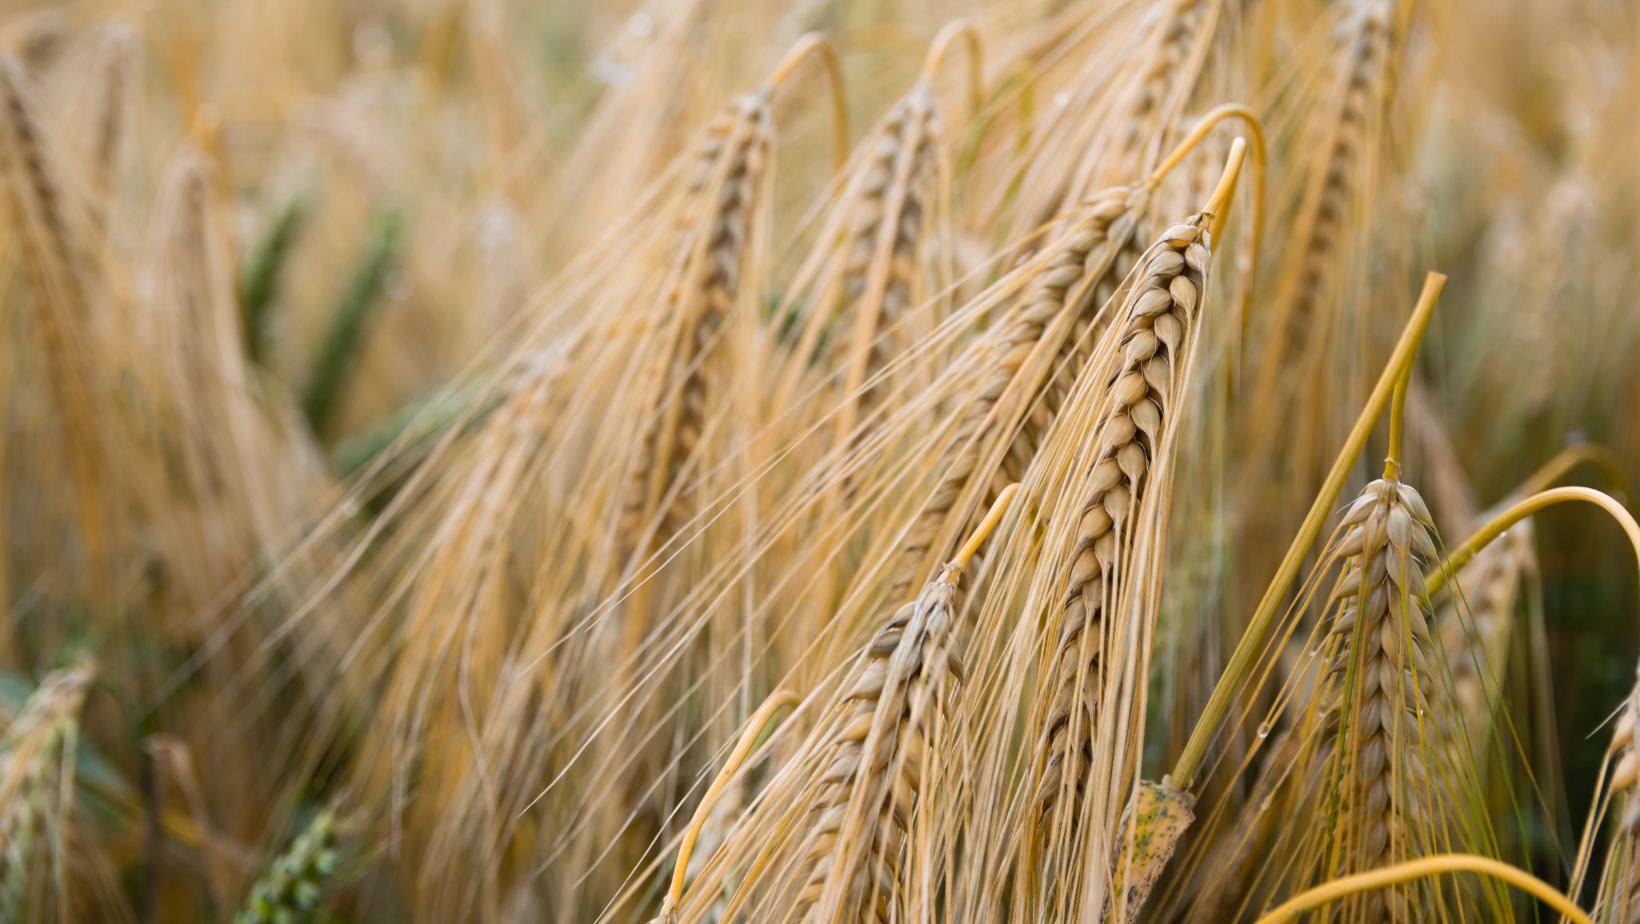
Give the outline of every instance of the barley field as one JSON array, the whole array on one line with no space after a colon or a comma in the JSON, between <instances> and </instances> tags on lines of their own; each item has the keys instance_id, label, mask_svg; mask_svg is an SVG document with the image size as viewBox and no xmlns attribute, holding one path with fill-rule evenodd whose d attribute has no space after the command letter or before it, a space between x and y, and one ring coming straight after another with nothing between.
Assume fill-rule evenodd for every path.
<instances>
[{"instance_id":1,"label":"barley field","mask_svg":"<svg viewBox=\"0 0 1640 924\"><path fill-rule=\"evenodd\" d=\"M0 0L0 924L1196 924L1558 922L1640 924L1640 523L1640 4L1611 0Z\"/></svg>"}]
</instances>

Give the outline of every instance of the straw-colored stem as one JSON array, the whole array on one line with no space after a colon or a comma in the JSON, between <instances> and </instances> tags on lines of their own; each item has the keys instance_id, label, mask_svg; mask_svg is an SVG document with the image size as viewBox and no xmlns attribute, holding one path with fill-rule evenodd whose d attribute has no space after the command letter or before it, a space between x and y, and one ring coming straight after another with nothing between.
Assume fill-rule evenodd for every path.
<instances>
[{"instance_id":1,"label":"straw-colored stem","mask_svg":"<svg viewBox=\"0 0 1640 924\"><path fill-rule=\"evenodd\" d=\"M1016 482L1003 489L983 520L951 562L953 566L960 569L965 567L970 560L997 525L1019 487Z\"/></svg>"},{"instance_id":2,"label":"straw-colored stem","mask_svg":"<svg viewBox=\"0 0 1640 924\"><path fill-rule=\"evenodd\" d=\"M692 852L701 830L710 813L756 744L763 728L781 708L798 705L801 699L794 691L782 690L770 695L748 722L736 746L702 798L686 831L681 840L670 886L662 911L663 920L678 907L683 895L687 870Z\"/></svg>"},{"instance_id":3,"label":"straw-colored stem","mask_svg":"<svg viewBox=\"0 0 1640 924\"><path fill-rule=\"evenodd\" d=\"M1250 249L1251 259L1247 272L1249 278L1255 277L1263 227L1263 208L1268 160L1266 136L1261 120L1249 107L1236 103L1226 103L1214 108L1201 118L1191 132L1148 177L1143 185L1154 190L1162 181L1190 152L1194 150L1216 125L1231 117L1239 118L1248 127L1254 161L1254 182L1252 206L1252 245ZM1220 228L1216 227L1212 231L1216 244Z\"/></svg>"},{"instance_id":4,"label":"straw-colored stem","mask_svg":"<svg viewBox=\"0 0 1640 924\"><path fill-rule=\"evenodd\" d=\"M1421 878L1459 872L1474 872L1500 880L1521 889L1548 904L1576 924L1594 924L1593 920L1568 897L1545 882L1513 866L1480 856L1457 854L1444 854L1406 862L1359 874L1343 877L1301 893L1259 919L1256 924L1287 924L1306 912L1346 896Z\"/></svg>"},{"instance_id":5,"label":"straw-colored stem","mask_svg":"<svg viewBox=\"0 0 1640 924\"><path fill-rule=\"evenodd\" d=\"M834 162L835 169L841 169L846 163L849 151L847 109L844 80L840 61L834 45L820 33L812 32L800 37L772 71L764 84L764 89L772 95L810 54L818 54L825 68L830 84L833 115L833 130L835 147Z\"/></svg>"},{"instance_id":6,"label":"straw-colored stem","mask_svg":"<svg viewBox=\"0 0 1640 924\"><path fill-rule=\"evenodd\" d=\"M1383 475L1386 480L1398 478L1402 451L1402 437L1406 398L1411 376L1411 368L1410 363L1396 382L1391 406L1389 440Z\"/></svg>"},{"instance_id":7,"label":"straw-colored stem","mask_svg":"<svg viewBox=\"0 0 1640 924\"><path fill-rule=\"evenodd\" d=\"M984 104L983 64L984 60L982 39L976 26L966 18L958 18L947 23L935 37L926 56L919 79L931 84L951 45L958 39L965 40L968 54L969 118L977 117Z\"/></svg>"},{"instance_id":8,"label":"straw-colored stem","mask_svg":"<svg viewBox=\"0 0 1640 924\"><path fill-rule=\"evenodd\" d=\"M1224 171L1218 185L1203 211L1212 216L1210 230L1213 242L1217 244L1219 235L1228 216L1229 204L1234 194L1244 159L1246 147L1245 139L1238 137L1233 141Z\"/></svg>"},{"instance_id":9,"label":"straw-colored stem","mask_svg":"<svg viewBox=\"0 0 1640 924\"><path fill-rule=\"evenodd\" d=\"M1269 633L1303 561L1320 532L1368 436L1389 401L1395 383L1411 363L1422 340L1446 277L1432 271L1426 278L1424 288L1399 341L1305 519L1201 714L1171 776L1180 789L1188 789L1242 684L1249 678L1264 648Z\"/></svg>"},{"instance_id":10,"label":"straw-colored stem","mask_svg":"<svg viewBox=\"0 0 1640 924\"><path fill-rule=\"evenodd\" d=\"M1566 501L1583 501L1597 505L1609 512L1624 530L1634 548L1637 564L1640 564L1640 525L1618 501L1605 493L1582 487L1562 487L1539 492L1518 503L1502 513L1466 540L1433 572L1424 579L1431 597L1445 586L1449 578L1470 561L1485 547L1519 521L1547 507Z\"/></svg>"}]
</instances>

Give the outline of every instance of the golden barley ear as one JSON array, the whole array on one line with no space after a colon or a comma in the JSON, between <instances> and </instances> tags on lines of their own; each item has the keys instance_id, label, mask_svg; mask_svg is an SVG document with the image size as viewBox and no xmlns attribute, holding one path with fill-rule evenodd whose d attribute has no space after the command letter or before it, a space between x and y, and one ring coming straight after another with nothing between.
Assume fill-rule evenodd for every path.
<instances>
[{"instance_id":1,"label":"golden barley ear","mask_svg":"<svg viewBox=\"0 0 1640 924\"><path fill-rule=\"evenodd\" d=\"M112 578L111 522L107 435L109 420L103 345L88 284L96 275L78 232L82 225L68 197L42 133L33 87L22 63L9 56L0 59L0 163L8 193L13 231L20 245L34 303L34 321L46 367L49 388L62 428L63 453L73 480L81 537L84 573L91 598L105 605Z\"/></svg>"}]
</instances>

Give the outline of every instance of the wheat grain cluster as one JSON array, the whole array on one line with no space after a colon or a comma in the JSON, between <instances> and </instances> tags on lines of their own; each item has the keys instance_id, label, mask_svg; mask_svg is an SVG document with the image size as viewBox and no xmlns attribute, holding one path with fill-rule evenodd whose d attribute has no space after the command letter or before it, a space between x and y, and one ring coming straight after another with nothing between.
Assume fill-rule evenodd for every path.
<instances>
[{"instance_id":1,"label":"wheat grain cluster","mask_svg":"<svg viewBox=\"0 0 1640 924\"><path fill-rule=\"evenodd\" d=\"M0 923L447 924L1227 924L1562 921L1640 924L1640 529L1630 509L1640 443L1640 4L1600 0L70 0L0 4Z\"/></svg>"}]
</instances>

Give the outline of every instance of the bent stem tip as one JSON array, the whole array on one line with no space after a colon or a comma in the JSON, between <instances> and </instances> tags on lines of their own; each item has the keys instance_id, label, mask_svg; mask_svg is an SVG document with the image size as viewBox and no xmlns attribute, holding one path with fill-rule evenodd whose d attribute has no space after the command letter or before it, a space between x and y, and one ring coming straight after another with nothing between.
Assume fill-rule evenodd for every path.
<instances>
[{"instance_id":1,"label":"bent stem tip","mask_svg":"<svg viewBox=\"0 0 1640 924\"><path fill-rule=\"evenodd\" d=\"M958 39L963 39L967 47L970 119L977 117L984 104L983 55L983 43L977 27L966 18L958 18L946 23L931 43L918 80L931 84L951 45Z\"/></svg>"},{"instance_id":2,"label":"bent stem tip","mask_svg":"<svg viewBox=\"0 0 1640 924\"><path fill-rule=\"evenodd\" d=\"M1210 232L1216 242L1227 217L1230 201L1234 194L1247 146L1244 138L1237 137L1232 144L1224 171L1216 188L1202 211L1211 216Z\"/></svg>"},{"instance_id":3,"label":"bent stem tip","mask_svg":"<svg viewBox=\"0 0 1640 924\"><path fill-rule=\"evenodd\" d=\"M976 553L999 522L1020 486L1016 483L1010 485L1003 490L988 512L984 519L950 563L954 568L960 571Z\"/></svg>"},{"instance_id":4,"label":"bent stem tip","mask_svg":"<svg viewBox=\"0 0 1640 924\"><path fill-rule=\"evenodd\" d=\"M773 95L810 54L818 54L825 68L831 89L834 142L834 166L840 170L847 161L849 146L845 87L840 61L835 47L822 33L810 32L800 37L777 64L763 84L764 91Z\"/></svg>"},{"instance_id":5,"label":"bent stem tip","mask_svg":"<svg viewBox=\"0 0 1640 924\"><path fill-rule=\"evenodd\" d=\"M755 745L763 728L779 709L799 704L800 699L794 691L780 690L770 695L749 720L734 749L702 798L686 831L681 840L670 887L657 921L674 921L683 896L687 870L692 852L701 830L711 811L743 764Z\"/></svg>"}]
</instances>

